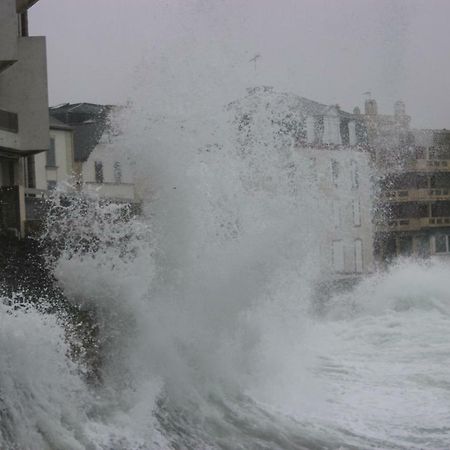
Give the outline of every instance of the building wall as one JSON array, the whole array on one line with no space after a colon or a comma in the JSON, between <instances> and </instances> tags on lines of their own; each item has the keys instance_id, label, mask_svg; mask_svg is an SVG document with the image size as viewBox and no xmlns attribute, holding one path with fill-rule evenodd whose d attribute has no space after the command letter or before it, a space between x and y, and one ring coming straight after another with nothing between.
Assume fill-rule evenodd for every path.
<instances>
[{"instance_id":1,"label":"building wall","mask_svg":"<svg viewBox=\"0 0 450 450\"><path fill-rule=\"evenodd\" d=\"M414 130L415 145L410 147L411 151L408 159L399 167L394 167L391 172L386 174L380 202L382 211L387 211L377 225L377 248L380 260L388 261L396 257L407 257L412 256L422 258L432 256L442 257L450 255L450 248L448 238L450 234L450 132L443 130Z\"/></svg>"},{"instance_id":2,"label":"building wall","mask_svg":"<svg viewBox=\"0 0 450 450\"><path fill-rule=\"evenodd\" d=\"M0 130L0 146L10 148L21 154L43 151L48 149L49 141L48 131L49 127L47 81L45 37L19 37L18 42L18 61L0 74L0 104L4 110L13 112L18 114L18 133L5 132Z\"/></svg>"},{"instance_id":3,"label":"building wall","mask_svg":"<svg viewBox=\"0 0 450 450\"><path fill-rule=\"evenodd\" d=\"M55 166L47 166L47 152L41 153L35 156L36 189L48 190L49 182L55 182L57 183L66 182L72 185L74 172L73 161L73 132L66 130L60 130L50 129L50 139L53 139L55 144Z\"/></svg>"},{"instance_id":4,"label":"building wall","mask_svg":"<svg viewBox=\"0 0 450 450\"><path fill-rule=\"evenodd\" d=\"M124 155L113 152L104 144L99 144L92 152L87 161L82 164L82 177L83 183L87 189L94 189L103 197L116 200L135 202L136 200L134 181L130 165L127 159ZM103 180L101 183L96 175L96 162L102 164ZM118 174L115 168L116 163L120 165L120 173L121 171L120 182L116 177Z\"/></svg>"},{"instance_id":5,"label":"building wall","mask_svg":"<svg viewBox=\"0 0 450 450\"><path fill-rule=\"evenodd\" d=\"M348 148L329 150L309 148L299 150L315 160L315 170L317 174L317 185L326 203L324 210L327 211L326 237L321 243L320 251L325 271L331 273L335 278L347 277L356 273L370 273L374 269L373 244L372 204L369 158L369 154ZM362 251L359 255L359 246Z\"/></svg>"},{"instance_id":6,"label":"building wall","mask_svg":"<svg viewBox=\"0 0 450 450\"><path fill-rule=\"evenodd\" d=\"M15 0L2 0L0 3L0 72L7 67L18 58L17 51L17 39L18 21L16 11L16 4Z\"/></svg>"},{"instance_id":7,"label":"building wall","mask_svg":"<svg viewBox=\"0 0 450 450\"><path fill-rule=\"evenodd\" d=\"M49 143L49 126L46 59L46 46L44 37L35 37L21 36L27 32L21 29L21 17L18 13L26 13L27 8L38 0L0 0L0 187L7 187L8 193L10 185L17 187L15 194L18 200L16 229L20 235L24 235L26 217L25 210L25 189L27 165L24 157L47 150Z\"/></svg>"}]
</instances>

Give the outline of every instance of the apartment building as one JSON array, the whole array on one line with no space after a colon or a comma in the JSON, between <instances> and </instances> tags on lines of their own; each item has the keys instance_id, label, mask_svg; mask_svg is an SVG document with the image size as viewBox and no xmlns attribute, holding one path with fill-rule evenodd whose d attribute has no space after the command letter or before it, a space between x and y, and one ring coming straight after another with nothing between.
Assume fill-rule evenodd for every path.
<instances>
[{"instance_id":1,"label":"apartment building","mask_svg":"<svg viewBox=\"0 0 450 450\"><path fill-rule=\"evenodd\" d=\"M26 212L25 190L33 176L34 155L49 149L49 131L46 50L45 37L28 37L28 9L38 0L1 0L0 5L0 228L2 232L12 232L19 236L25 236Z\"/></svg>"},{"instance_id":2,"label":"apartment building","mask_svg":"<svg viewBox=\"0 0 450 450\"><path fill-rule=\"evenodd\" d=\"M370 98L365 101L364 115L359 113L367 128L367 141L372 153L377 181L377 194L374 220L376 224L375 243L375 258L382 264L389 263L392 259L403 256L428 257L434 255L445 255L449 253L450 215L450 130L412 130L410 126L411 118L406 112L405 104L401 101L394 102L393 114L379 114L376 100Z\"/></svg>"},{"instance_id":3,"label":"apartment building","mask_svg":"<svg viewBox=\"0 0 450 450\"><path fill-rule=\"evenodd\" d=\"M439 256L446 256L450 254L450 130L411 130L413 144L408 147L409 151L404 157L400 165L394 166L390 170L386 170L384 175L381 179L381 204L384 211L384 220L377 225L378 232L379 252L382 259L388 260L397 256L416 256L420 257Z\"/></svg>"}]
</instances>

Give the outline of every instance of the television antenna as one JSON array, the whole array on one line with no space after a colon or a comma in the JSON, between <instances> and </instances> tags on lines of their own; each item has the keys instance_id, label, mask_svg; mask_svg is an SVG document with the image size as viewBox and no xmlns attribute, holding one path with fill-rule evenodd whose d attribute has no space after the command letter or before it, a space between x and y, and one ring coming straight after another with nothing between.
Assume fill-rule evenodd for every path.
<instances>
[{"instance_id":1,"label":"television antenna","mask_svg":"<svg viewBox=\"0 0 450 450\"><path fill-rule=\"evenodd\" d=\"M261 54L256 54L254 57L249 60L249 62L254 62L255 72L256 70L256 66L257 60L258 60L262 57Z\"/></svg>"}]
</instances>

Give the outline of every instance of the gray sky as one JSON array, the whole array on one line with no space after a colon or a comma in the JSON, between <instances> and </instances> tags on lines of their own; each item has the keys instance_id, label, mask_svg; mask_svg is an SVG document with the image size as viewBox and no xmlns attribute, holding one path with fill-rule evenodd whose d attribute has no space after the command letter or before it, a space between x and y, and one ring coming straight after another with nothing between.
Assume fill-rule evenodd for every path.
<instances>
[{"instance_id":1,"label":"gray sky","mask_svg":"<svg viewBox=\"0 0 450 450\"><path fill-rule=\"evenodd\" d=\"M363 92L370 91L377 100L380 112L391 113L395 99L403 99L416 127L450 128L450 0L40 0L30 11L30 34L47 36L50 104L83 101L106 103L122 103L133 97L151 91L160 93L160 101L176 107L177 98L185 96L185 101L230 101L242 95L246 87L262 84L289 91L325 103L337 103L349 111L364 102ZM256 65L248 60L259 54Z\"/></svg>"}]
</instances>

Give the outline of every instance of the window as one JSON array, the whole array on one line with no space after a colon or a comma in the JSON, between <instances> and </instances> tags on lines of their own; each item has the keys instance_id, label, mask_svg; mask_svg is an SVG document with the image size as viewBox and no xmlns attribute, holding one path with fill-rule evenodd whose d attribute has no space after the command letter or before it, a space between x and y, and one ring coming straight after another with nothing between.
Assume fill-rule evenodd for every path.
<instances>
[{"instance_id":1,"label":"window","mask_svg":"<svg viewBox=\"0 0 450 450\"><path fill-rule=\"evenodd\" d=\"M50 190L54 190L56 188L57 182L53 180L49 181L47 181L47 189Z\"/></svg>"},{"instance_id":2,"label":"window","mask_svg":"<svg viewBox=\"0 0 450 450\"><path fill-rule=\"evenodd\" d=\"M358 273L362 273L363 271L363 249L362 240L357 238L354 242L355 258L355 272Z\"/></svg>"},{"instance_id":3,"label":"window","mask_svg":"<svg viewBox=\"0 0 450 450\"><path fill-rule=\"evenodd\" d=\"M343 243L341 240L337 240L332 242L332 262L333 268L335 272L344 272L344 250Z\"/></svg>"},{"instance_id":4,"label":"window","mask_svg":"<svg viewBox=\"0 0 450 450\"><path fill-rule=\"evenodd\" d=\"M398 251L399 255L407 257L411 256L413 247L412 246L412 237L406 237L402 238L398 238Z\"/></svg>"},{"instance_id":5,"label":"window","mask_svg":"<svg viewBox=\"0 0 450 450\"><path fill-rule=\"evenodd\" d=\"M10 112L2 110L0 110L0 129L14 133L18 133L18 115L15 113Z\"/></svg>"},{"instance_id":6,"label":"window","mask_svg":"<svg viewBox=\"0 0 450 450\"><path fill-rule=\"evenodd\" d=\"M338 186L339 170L339 165L338 161L334 160L332 160L331 163L332 179L333 183L336 187Z\"/></svg>"},{"instance_id":7,"label":"window","mask_svg":"<svg viewBox=\"0 0 450 450\"><path fill-rule=\"evenodd\" d=\"M95 161L95 182L99 184L103 183L104 178L103 177L103 163L100 161Z\"/></svg>"},{"instance_id":8,"label":"window","mask_svg":"<svg viewBox=\"0 0 450 450\"><path fill-rule=\"evenodd\" d=\"M430 252L430 246L429 237L427 236L417 236L415 240L416 244L417 253L419 257L425 258L429 256Z\"/></svg>"},{"instance_id":9,"label":"window","mask_svg":"<svg viewBox=\"0 0 450 450\"><path fill-rule=\"evenodd\" d=\"M122 181L122 174L121 163L119 162L115 162L114 165L114 179L115 183L121 183Z\"/></svg>"},{"instance_id":10,"label":"window","mask_svg":"<svg viewBox=\"0 0 450 450\"><path fill-rule=\"evenodd\" d=\"M360 204L360 200L358 199L354 199L352 203L353 211L353 216L354 226L361 226L361 219Z\"/></svg>"},{"instance_id":11,"label":"window","mask_svg":"<svg viewBox=\"0 0 450 450\"><path fill-rule=\"evenodd\" d=\"M351 164L351 175L352 189L357 189L359 186L359 176L358 165L356 161L352 159Z\"/></svg>"},{"instance_id":12,"label":"window","mask_svg":"<svg viewBox=\"0 0 450 450\"><path fill-rule=\"evenodd\" d=\"M340 206L338 202L336 201L334 201L332 205L333 215L333 220L335 228L340 228L341 224L341 215Z\"/></svg>"},{"instance_id":13,"label":"window","mask_svg":"<svg viewBox=\"0 0 450 450\"><path fill-rule=\"evenodd\" d=\"M448 251L448 236L444 235L436 235L435 238L435 247L436 253L447 253Z\"/></svg>"},{"instance_id":14,"label":"window","mask_svg":"<svg viewBox=\"0 0 450 450\"><path fill-rule=\"evenodd\" d=\"M36 172L35 167L35 161L34 156L29 156L26 158L27 178L27 187L30 188L35 188L36 186L35 173Z\"/></svg>"},{"instance_id":15,"label":"window","mask_svg":"<svg viewBox=\"0 0 450 450\"><path fill-rule=\"evenodd\" d=\"M316 158L312 157L308 159L310 160L309 161L308 164L309 178L311 181L312 182L316 182L317 180L317 165Z\"/></svg>"},{"instance_id":16,"label":"window","mask_svg":"<svg viewBox=\"0 0 450 450\"><path fill-rule=\"evenodd\" d=\"M56 155L55 144L55 140L52 136L52 138L50 138L50 144L49 149L46 154L46 166L49 167L56 167Z\"/></svg>"}]
</instances>

